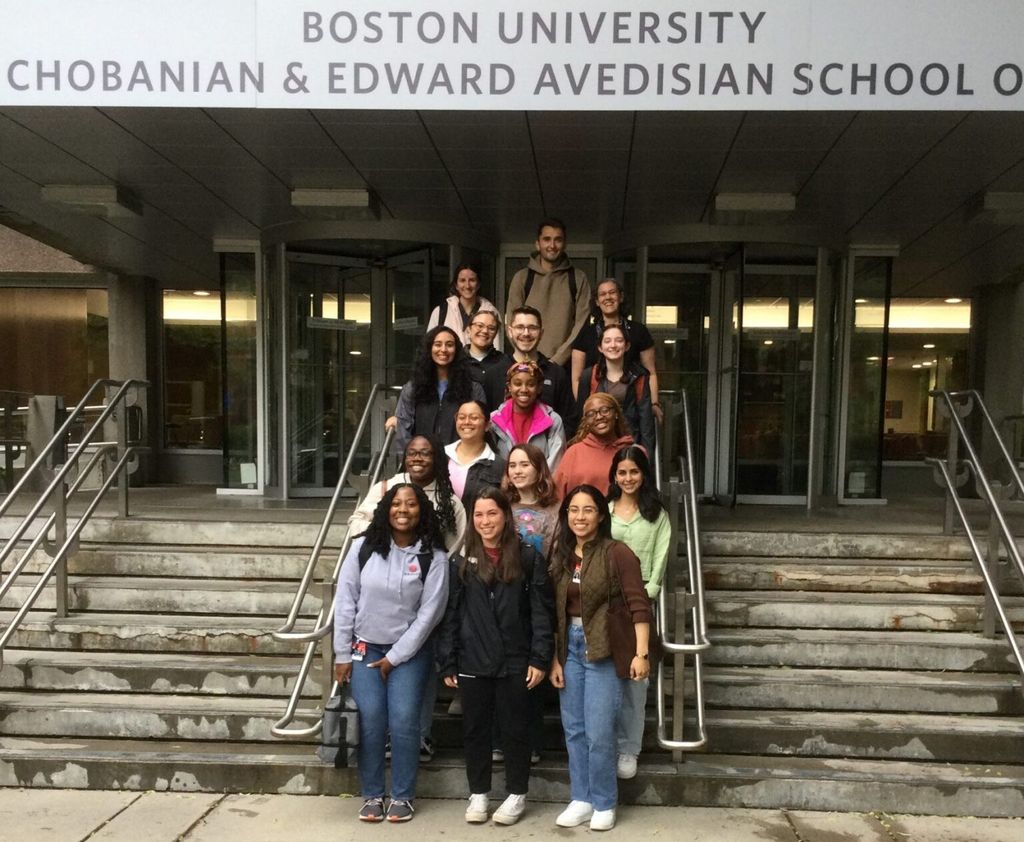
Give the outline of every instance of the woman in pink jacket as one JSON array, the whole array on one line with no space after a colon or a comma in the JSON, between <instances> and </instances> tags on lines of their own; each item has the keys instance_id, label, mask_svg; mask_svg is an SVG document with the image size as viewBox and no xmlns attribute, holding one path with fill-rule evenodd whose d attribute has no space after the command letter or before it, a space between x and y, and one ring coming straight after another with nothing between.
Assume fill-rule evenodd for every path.
<instances>
[{"instance_id":1,"label":"woman in pink jacket","mask_svg":"<svg viewBox=\"0 0 1024 842\"><path fill-rule=\"evenodd\" d=\"M514 362L507 371L506 382L507 399L491 415L491 429L497 441L496 453L499 459L506 462L513 447L520 444L532 444L543 452L549 468L553 471L557 466L565 448L565 437L562 418L552 408L539 400L543 381L543 375L538 365L533 361Z\"/></svg>"}]
</instances>

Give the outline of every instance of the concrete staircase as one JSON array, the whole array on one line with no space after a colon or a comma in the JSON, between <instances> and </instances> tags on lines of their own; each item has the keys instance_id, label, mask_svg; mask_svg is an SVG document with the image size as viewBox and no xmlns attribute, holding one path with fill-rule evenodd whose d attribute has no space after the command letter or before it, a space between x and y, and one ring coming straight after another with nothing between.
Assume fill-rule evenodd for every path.
<instances>
[{"instance_id":1,"label":"concrete staircase","mask_svg":"<svg viewBox=\"0 0 1024 842\"><path fill-rule=\"evenodd\" d=\"M621 785L626 802L874 810L996 816L1024 814L1024 704L1005 644L976 635L982 599L961 539L929 536L722 532L704 535L706 582L714 648L707 657L706 685L711 746L678 766L654 746L652 720L638 778ZM358 791L354 770L328 767L316 759L314 742L282 742L269 735L297 673L299 646L277 644L269 634L286 611L316 528L313 524L97 519L71 566L72 617L57 621L42 607L19 634L0 674L0 785L332 794ZM458 718L449 716L443 693L434 725L439 755L421 768L422 796L461 796L465 787ZM531 782L531 798L561 801L569 795L556 712L547 717L547 751ZM304 706L318 705L319 673L304 688ZM0 622L6 622L17 594L0 608ZM1011 609L1024 624L1024 600L1017 598ZM319 601L310 596L302 614L313 616ZM342 530L334 530L327 543L339 545Z\"/></svg>"}]
</instances>

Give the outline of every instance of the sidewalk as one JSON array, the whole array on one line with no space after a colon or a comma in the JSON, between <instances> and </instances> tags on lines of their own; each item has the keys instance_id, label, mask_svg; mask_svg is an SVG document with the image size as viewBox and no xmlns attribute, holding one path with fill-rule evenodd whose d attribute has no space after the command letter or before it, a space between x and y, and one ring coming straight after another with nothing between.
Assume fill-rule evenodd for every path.
<instances>
[{"instance_id":1,"label":"sidewalk","mask_svg":"<svg viewBox=\"0 0 1024 842\"><path fill-rule=\"evenodd\" d=\"M553 823L561 804L532 803L525 818L515 827L503 828L494 825L470 826L463 821L464 800L418 800L416 818L408 828L366 826L355 819L359 801L353 798L276 795L240 795L23 789L0 789L0 835L3 839L36 842L229 842L291 842L366 840L372 834L404 839L491 840L537 839L552 835L567 839L590 833L587 828L557 829ZM623 807L613 836L668 842L1020 842L1024 837L1024 820L898 816L871 814L716 808L661 807Z\"/></svg>"}]
</instances>

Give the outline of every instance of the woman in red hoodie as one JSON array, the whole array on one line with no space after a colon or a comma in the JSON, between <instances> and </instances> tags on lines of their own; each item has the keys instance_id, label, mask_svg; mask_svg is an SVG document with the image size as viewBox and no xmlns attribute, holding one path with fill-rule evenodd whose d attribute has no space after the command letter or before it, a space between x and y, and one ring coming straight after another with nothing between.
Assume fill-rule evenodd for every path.
<instances>
[{"instance_id":1,"label":"woman in red hoodie","mask_svg":"<svg viewBox=\"0 0 1024 842\"><path fill-rule=\"evenodd\" d=\"M593 485L604 494L608 492L610 467L615 454L621 448L634 443L619 403L611 394L596 391L587 398L583 406L582 420L575 436L571 441L554 475L554 482L560 496L564 497L568 490L582 484Z\"/></svg>"}]
</instances>

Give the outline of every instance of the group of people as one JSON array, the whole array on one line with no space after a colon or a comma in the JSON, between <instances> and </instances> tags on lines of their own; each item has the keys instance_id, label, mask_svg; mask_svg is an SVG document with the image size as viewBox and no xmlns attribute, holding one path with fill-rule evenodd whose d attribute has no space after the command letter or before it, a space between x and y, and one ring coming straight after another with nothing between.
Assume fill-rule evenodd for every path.
<instances>
[{"instance_id":1,"label":"group of people","mask_svg":"<svg viewBox=\"0 0 1024 842\"><path fill-rule=\"evenodd\" d=\"M569 764L571 803L556 817L556 825L606 830L615 827L618 779L635 776L642 741L650 660L651 601L661 589L672 535L652 471L658 391L650 333L624 316L622 291L614 279L602 282L592 303L589 283L564 254L565 226L548 219L538 229L535 255L509 286L507 332L510 354L493 347L501 319L495 307L479 295L479 274L469 265L456 267L450 297L432 312L426 336L393 418L404 470L370 489L349 520L353 540L339 576L334 619L335 678L349 683L359 714L358 766L362 794L361 821L411 820L419 759L431 756L430 726L439 680L459 695L469 796L466 822L513 825L525 812L531 761L538 754L543 683L556 687ZM489 797L493 763L504 759L506 797L492 814ZM392 785L386 802L385 764L390 755ZM613 617L627 617L624 637Z\"/></svg>"}]
</instances>

